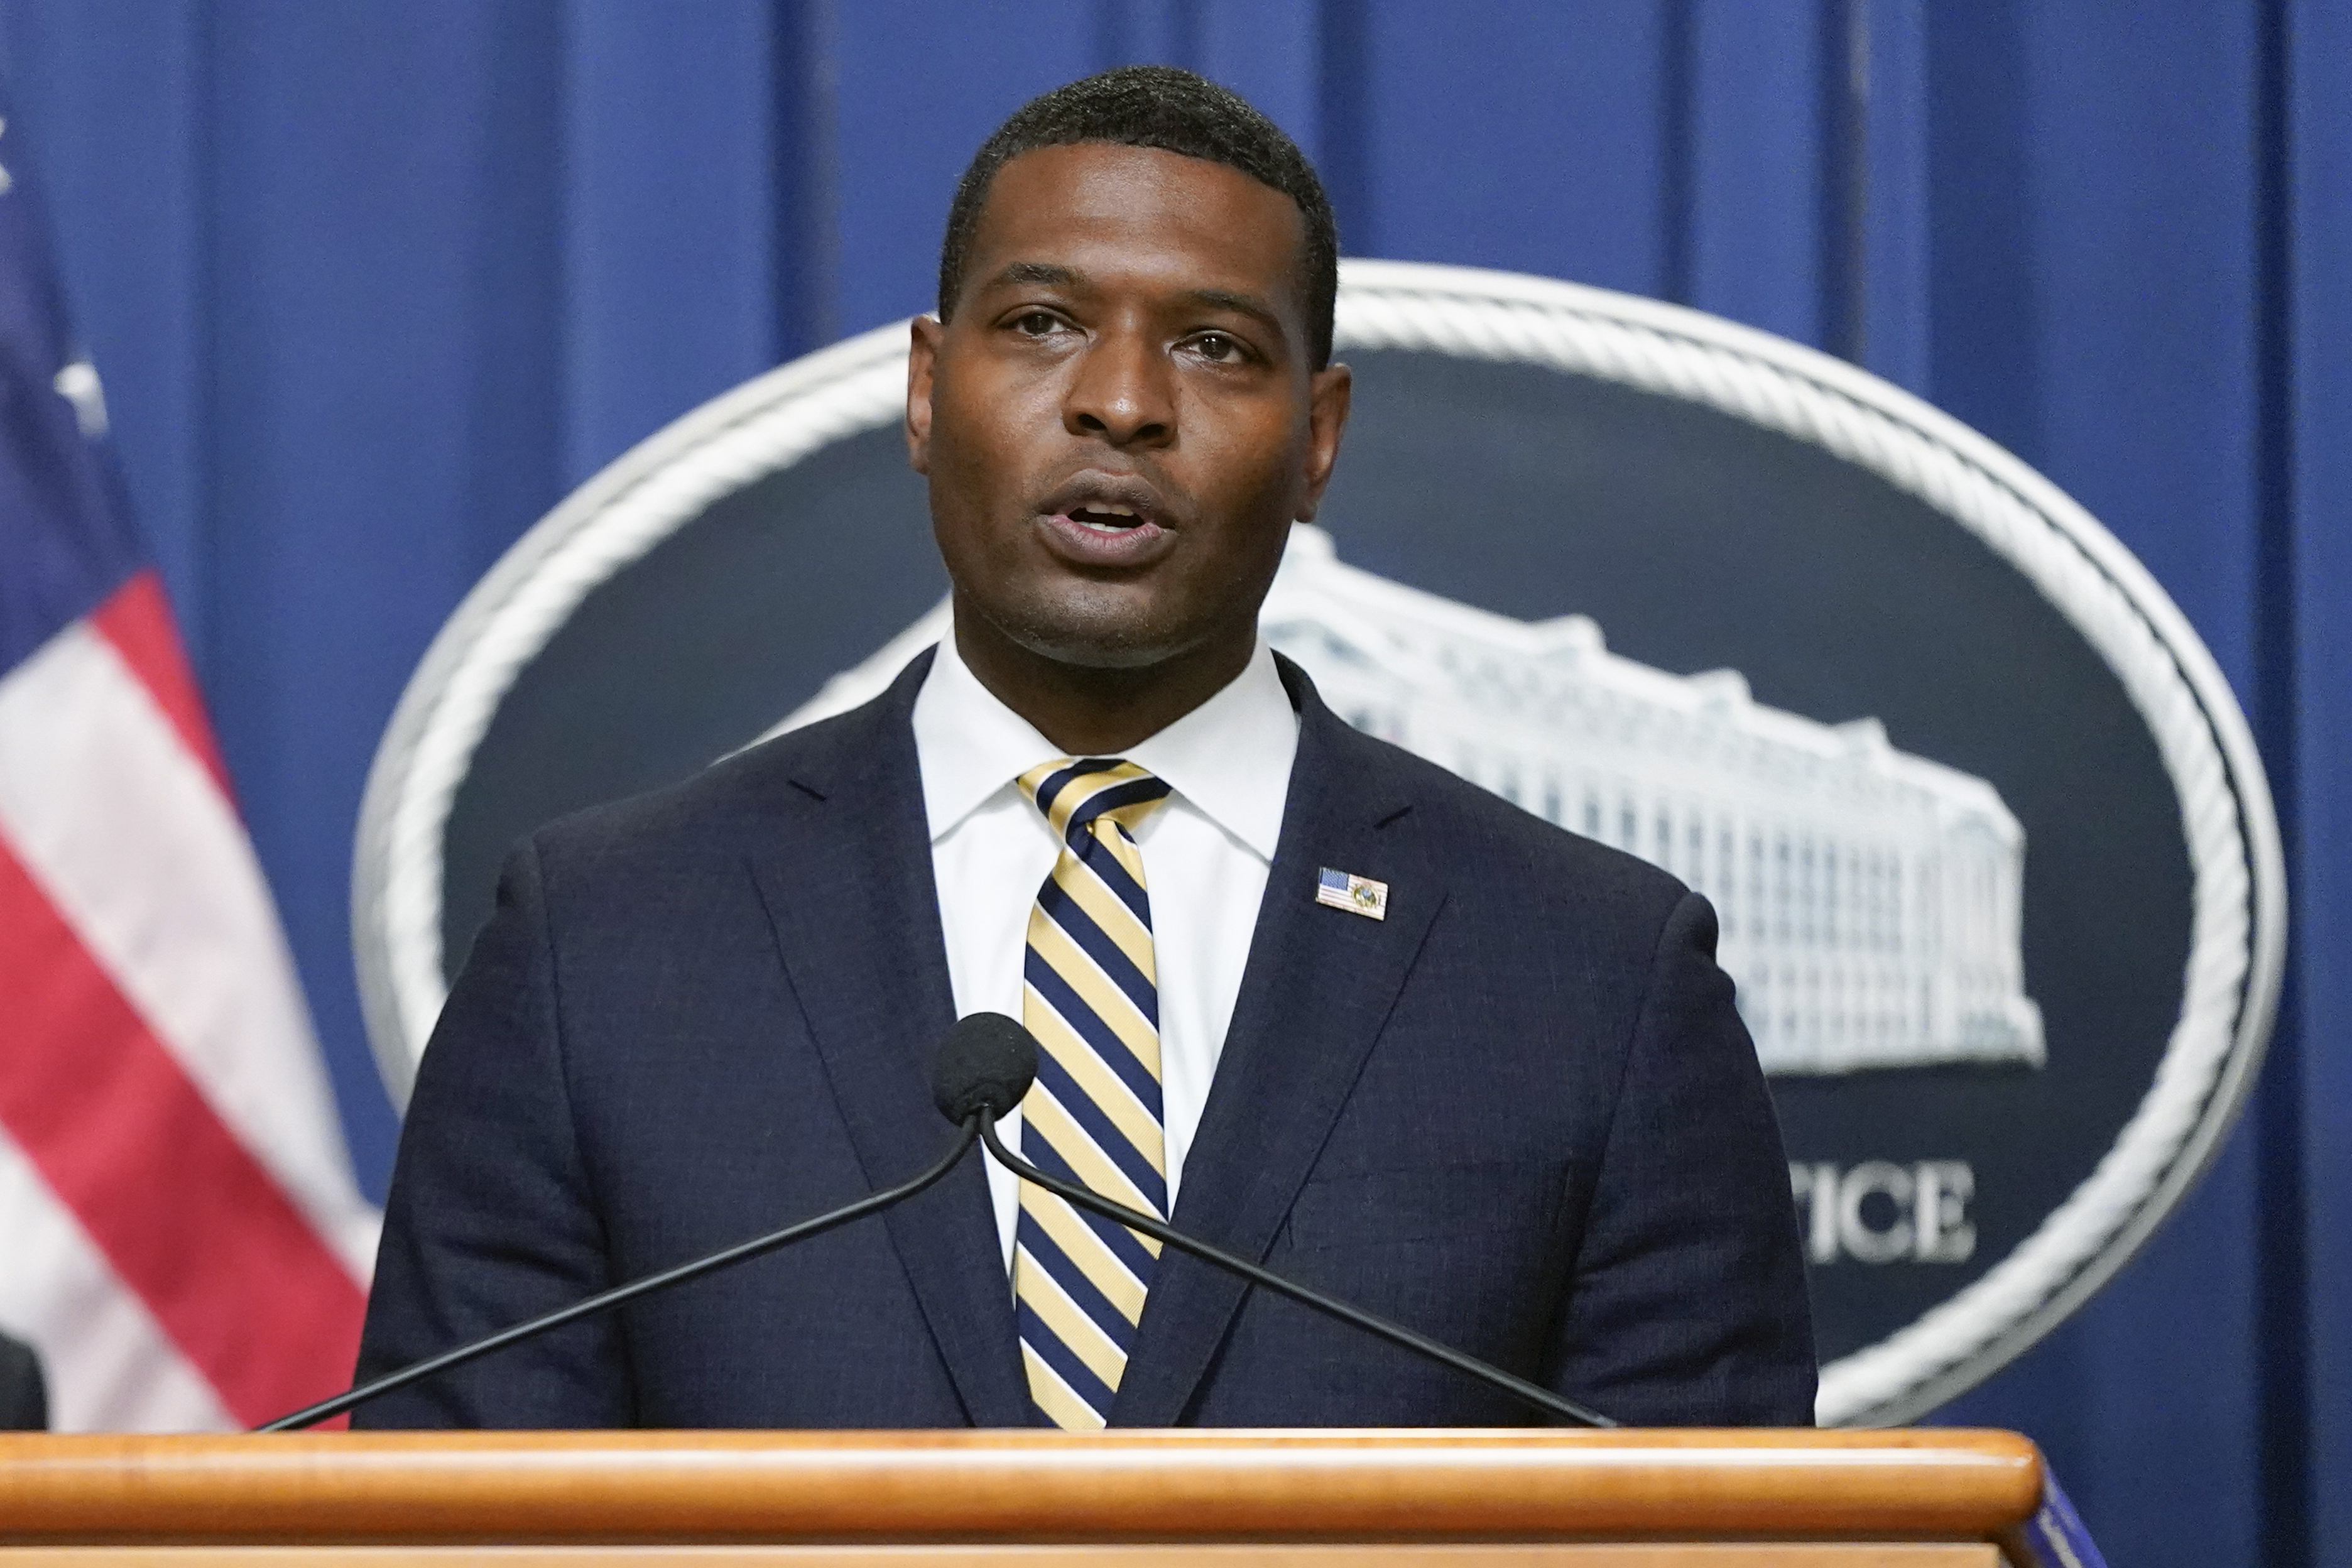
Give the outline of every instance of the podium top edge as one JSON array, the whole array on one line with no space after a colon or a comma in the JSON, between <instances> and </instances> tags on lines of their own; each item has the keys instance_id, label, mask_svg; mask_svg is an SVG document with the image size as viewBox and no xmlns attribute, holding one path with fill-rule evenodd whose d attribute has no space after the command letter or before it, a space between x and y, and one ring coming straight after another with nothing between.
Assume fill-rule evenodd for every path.
<instances>
[{"instance_id":1,"label":"podium top edge","mask_svg":"<svg viewBox=\"0 0 2352 1568\"><path fill-rule=\"evenodd\" d=\"M1113 1448L1382 1449L1455 1448L1586 1449L1793 1449L1819 1453L1871 1451L2014 1453L2032 1449L2030 1438L2004 1429L1952 1427L1675 1427L1646 1428L1496 1427L1112 1428L1086 1434L1049 1428L664 1429L312 1431L295 1433L0 1433L0 1454L22 1448L234 1452L313 1445L325 1451L544 1448L561 1449L693 1448L804 1450L942 1449L952 1450Z\"/></svg>"},{"instance_id":2,"label":"podium top edge","mask_svg":"<svg viewBox=\"0 0 2352 1568\"><path fill-rule=\"evenodd\" d=\"M0 1436L0 1540L11 1542L526 1541L633 1542L1066 1540L1660 1539L1737 1533L1760 1538L1899 1533L1917 1539L1991 1540L2016 1529L2039 1505L2043 1467L2034 1445L2012 1432L1930 1428L1897 1430L1348 1431L520 1432Z\"/></svg>"}]
</instances>

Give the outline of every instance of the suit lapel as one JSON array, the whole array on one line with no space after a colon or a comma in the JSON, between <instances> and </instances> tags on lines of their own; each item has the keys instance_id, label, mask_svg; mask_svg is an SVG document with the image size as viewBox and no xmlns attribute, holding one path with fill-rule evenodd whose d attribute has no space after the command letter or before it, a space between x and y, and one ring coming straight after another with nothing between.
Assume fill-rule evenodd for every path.
<instances>
[{"instance_id":1,"label":"suit lapel","mask_svg":"<svg viewBox=\"0 0 2352 1568\"><path fill-rule=\"evenodd\" d=\"M1185 1163L1173 1224L1255 1260L1265 1258L1393 1005L1446 893L1435 868L1421 863L1406 825L1412 799L1385 750L1350 731L1322 705L1304 676L1286 663L1285 677L1301 708L1301 731L1280 838L1259 914L1241 991L1199 1129ZM1160 1263L1111 1418L1116 1426L1168 1426L1180 1419L1247 1288L1242 1281L1170 1250ZM1376 921L1315 902L1318 870L1324 866L1390 883L1387 919Z\"/></svg>"},{"instance_id":2,"label":"suit lapel","mask_svg":"<svg viewBox=\"0 0 2352 1568\"><path fill-rule=\"evenodd\" d=\"M829 746L805 745L781 788L786 807L750 858L794 994L798 997L869 1187L900 1182L936 1160L950 1133L928 1090L931 1047L954 1017L910 716L930 655L911 664L881 699L834 722ZM1015 1326L982 1164L975 1154L930 1191L887 1212L884 1222L945 1364L973 1424L1023 1426L1029 1419Z\"/></svg>"}]
</instances>

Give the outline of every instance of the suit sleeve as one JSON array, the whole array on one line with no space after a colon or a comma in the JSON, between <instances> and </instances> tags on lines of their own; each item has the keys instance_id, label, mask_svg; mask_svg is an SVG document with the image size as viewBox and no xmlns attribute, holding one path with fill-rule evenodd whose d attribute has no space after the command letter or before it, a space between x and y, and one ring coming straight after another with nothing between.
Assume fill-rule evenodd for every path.
<instances>
[{"instance_id":1,"label":"suit sleeve","mask_svg":"<svg viewBox=\"0 0 2352 1568\"><path fill-rule=\"evenodd\" d=\"M1800 1237L1780 1131L1753 1046L1734 1005L1732 982L1715 963L1716 916L1704 898L1685 893L1664 924L1625 1063L1553 1355L1553 1383L1627 1426L1811 1426L1816 1373Z\"/></svg>"},{"instance_id":2,"label":"suit sleeve","mask_svg":"<svg viewBox=\"0 0 2352 1568\"><path fill-rule=\"evenodd\" d=\"M452 991L424 1057L400 1142L356 1374L362 1381L588 1296L611 1285L604 1231L579 1146L565 1078L557 978L541 866L533 844L513 852L502 871L496 908ZM352 1424L364 1427L610 1427L634 1425L634 1399L616 1317L606 1314L501 1351L359 1407Z\"/></svg>"}]
</instances>

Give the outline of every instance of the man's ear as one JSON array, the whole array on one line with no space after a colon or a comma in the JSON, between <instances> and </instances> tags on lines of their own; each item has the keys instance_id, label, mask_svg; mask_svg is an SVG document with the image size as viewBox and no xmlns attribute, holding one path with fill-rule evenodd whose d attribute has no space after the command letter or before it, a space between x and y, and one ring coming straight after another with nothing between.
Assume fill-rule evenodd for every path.
<instances>
[{"instance_id":1,"label":"man's ear","mask_svg":"<svg viewBox=\"0 0 2352 1568\"><path fill-rule=\"evenodd\" d=\"M932 397L936 356L944 328L939 319L919 314L911 322L905 428L909 463L917 473L928 475Z\"/></svg>"},{"instance_id":2,"label":"man's ear","mask_svg":"<svg viewBox=\"0 0 2352 1568\"><path fill-rule=\"evenodd\" d=\"M1314 374L1310 385L1307 446L1302 500L1295 521L1312 521L1335 468L1351 404L1352 373L1347 365L1335 363Z\"/></svg>"}]
</instances>

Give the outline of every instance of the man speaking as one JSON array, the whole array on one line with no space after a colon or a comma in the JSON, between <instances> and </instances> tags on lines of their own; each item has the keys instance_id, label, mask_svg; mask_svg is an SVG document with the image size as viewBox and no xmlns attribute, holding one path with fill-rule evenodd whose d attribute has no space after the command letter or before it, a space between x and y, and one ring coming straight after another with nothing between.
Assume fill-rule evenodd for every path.
<instances>
[{"instance_id":1,"label":"man speaking","mask_svg":"<svg viewBox=\"0 0 2352 1568\"><path fill-rule=\"evenodd\" d=\"M955 1016L996 1010L1024 1021L1043 1046L1039 1074L1007 1135L1045 1168L1633 1425L1810 1423L1814 1371L1795 1223L1776 1125L1703 900L1647 864L1568 834L1339 721L1255 627L1292 521L1312 519L1339 453L1350 374L1330 361L1337 245L1328 202L1296 145L1239 98L1184 71L1139 67L1080 81L1027 104L983 145L956 192L941 255L938 318L914 322L906 429L953 589L953 634L867 707L767 742L669 790L566 818L520 845L424 1059L400 1150L360 1364L363 1378L915 1174L943 1145L925 1054ZM1241 1282L972 1161L889 1214L546 1335L362 1406L361 1426L701 1426L1506 1425L1528 1416L1504 1394ZM1431 521L1479 548L1475 511Z\"/></svg>"}]
</instances>

